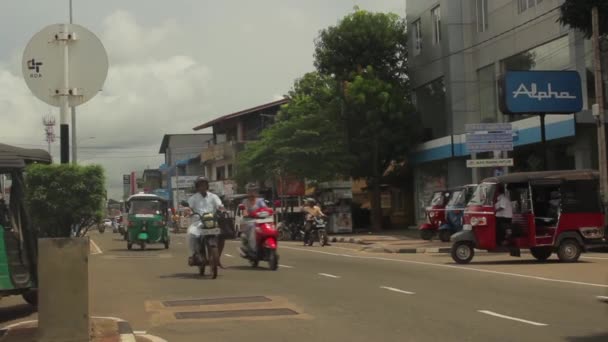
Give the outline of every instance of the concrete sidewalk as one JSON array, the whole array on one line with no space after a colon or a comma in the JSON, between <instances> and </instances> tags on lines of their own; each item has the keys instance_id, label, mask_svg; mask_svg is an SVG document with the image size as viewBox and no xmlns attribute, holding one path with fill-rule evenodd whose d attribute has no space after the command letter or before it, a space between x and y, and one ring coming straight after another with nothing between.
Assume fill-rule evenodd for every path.
<instances>
[{"instance_id":1,"label":"concrete sidewalk","mask_svg":"<svg viewBox=\"0 0 608 342\"><path fill-rule=\"evenodd\" d=\"M331 236L330 241L336 243L349 243L362 245L361 251L380 253L450 253L451 242L442 242L437 239L429 240L423 240L419 238L419 231L416 229L403 229L405 230L376 232L364 232L355 234Z\"/></svg>"}]
</instances>

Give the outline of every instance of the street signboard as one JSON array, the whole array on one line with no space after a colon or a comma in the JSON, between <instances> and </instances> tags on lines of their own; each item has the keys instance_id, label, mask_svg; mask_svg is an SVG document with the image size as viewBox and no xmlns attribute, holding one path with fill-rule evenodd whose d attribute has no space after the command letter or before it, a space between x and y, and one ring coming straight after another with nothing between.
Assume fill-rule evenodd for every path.
<instances>
[{"instance_id":1,"label":"street signboard","mask_svg":"<svg viewBox=\"0 0 608 342\"><path fill-rule=\"evenodd\" d=\"M178 177L175 176L171 177L171 187L174 189L182 189L193 188L196 180L199 176L180 176Z\"/></svg>"},{"instance_id":2,"label":"street signboard","mask_svg":"<svg viewBox=\"0 0 608 342\"><path fill-rule=\"evenodd\" d=\"M466 166L469 168L492 167L510 167L514 165L514 162L512 158L508 158L504 159L474 159L466 161Z\"/></svg>"},{"instance_id":3,"label":"street signboard","mask_svg":"<svg viewBox=\"0 0 608 342\"><path fill-rule=\"evenodd\" d=\"M89 30L79 25L73 24L54 24L46 27L32 37L25 49L22 60L22 71L26 84L36 97L52 106L60 107L62 97L69 94L68 99L70 107L78 106L88 101L101 90L106 78L108 70L108 57L101 41ZM65 63L64 58L64 45L61 41L70 41L69 48L67 89L65 89L64 76Z\"/></svg>"},{"instance_id":4,"label":"street signboard","mask_svg":"<svg viewBox=\"0 0 608 342\"><path fill-rule=\"evenodd\" d=\"M507 71L502 79L500 89L500 110L506 114L569 114L581 111L583 106L582 88L580 74L576 71Z\"/></svg>"},{"instance_id":5,"label":"street signboard","mask_svg":"<svg viewBox=\"0 0 608 342\"><path fill-rule=\"evenodd\" d=\"M131 175L127 174L123 175L123 184L125 185L129 185L131 181Z\"/></svg>"},{"instance_id":6,"label":"street signboard","mask_svg":"<svg viewBox=\"0 0 608 342\"><path fill-rule=\"evenodd\" d=\"M479 123L477 124L469 124L465 125L466 135L466 146L470 153L476 153L496 151L513 151L513 133L511 123L491 123L483 124Z\"/></svg>"}]
</instances>

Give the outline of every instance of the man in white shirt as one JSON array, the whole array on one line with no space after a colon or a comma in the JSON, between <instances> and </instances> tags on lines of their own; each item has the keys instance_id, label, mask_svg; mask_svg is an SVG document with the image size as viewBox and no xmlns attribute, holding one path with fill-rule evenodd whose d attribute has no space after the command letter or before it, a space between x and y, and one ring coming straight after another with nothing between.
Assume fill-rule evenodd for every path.
<instances>
[{"instance_id":1,"label":"man in white shirt","mask_svg":"<svg viewBox=\"0 0 608 342\"><path fill-rule=\"evenodd\" d=\"M496 214L496 238L497 244L507 245L509 239L511 235L511 226L512 222L513 212L512 204L510 198L503 185L498 185L497 192L498 190L498 195L495 206Z\"/></svg>"},{"instance_id":2,"label":"man in white shirt","mask_svg":"<svg viewBox=\"0 0 608 342\"><path fill-rule=\"evenodd\" d=\"M200 214L207 213L215 213L219 210L223 212L224 208L222 202L218 196L208 191L210 185L206 177L198 177L195 183L196 194L192 195L188 200L189 208L186 208L186 214L191 215L193 211ZM195 256L198 251L198 240L199 236L189 231L187 237L189 249L192 255L188 260L188 264L193 267L196 263L196 259ZM220 258L221 257L225 242L225 238L221 235L218 240L218 246ZM220 261L219 265L222 267Z\"/></svg>"}]
</instances>

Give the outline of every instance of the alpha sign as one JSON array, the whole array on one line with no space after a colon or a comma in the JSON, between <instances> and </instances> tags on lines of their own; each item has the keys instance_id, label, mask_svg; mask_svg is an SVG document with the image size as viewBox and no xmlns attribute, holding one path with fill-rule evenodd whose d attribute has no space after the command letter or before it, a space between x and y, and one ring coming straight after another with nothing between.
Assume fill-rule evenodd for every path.
<instances>
[{"instance_id":1,"label":"alpha sign","mask_svg":"<svg viewBox=\"0 0 608 342\"><path fill-rule=\"evenodd\" d=\"M577 71L507 71L501 83L501 90L500 103L501 111L506 114L569 114L578 112L582 110L583 103L581 79Z\"/></svg>"}]
</instances>

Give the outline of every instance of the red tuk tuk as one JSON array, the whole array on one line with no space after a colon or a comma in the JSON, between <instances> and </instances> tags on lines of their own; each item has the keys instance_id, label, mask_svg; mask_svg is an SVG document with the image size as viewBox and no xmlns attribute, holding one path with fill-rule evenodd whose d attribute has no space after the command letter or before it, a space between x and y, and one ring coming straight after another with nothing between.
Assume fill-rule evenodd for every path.
<instances>
[{"instance_id":1,"label":"red tuk tuk","mask_svg":"<svg viewBox=\"0 0 608 342\"><path fill-rule=\"evenodd\" d=\"M419 227L420 233L420 237L424 240L430 240L435 234L446 219L446 215L445 208L450 198L452 190L442 190L433 192L429 204L425 209L425 213L428 221Z\"/></svg>"},{"instance_id":2,"label":"red tuk tuk","mask_svg":"<svg viewBox=\"0 0 608 342\"><path fill-rule=\"evenodd\" d=\"M531 254L539 261L547 260L555 251L561 262L576 262L588 246L605 243L604 214L599 192L598 172L590 170L574 170L515 173L486 179L478 186L465 211L463 230L450 237L453 243L451 253L453 260L461 264L469 263L473 259L475 248L496 252L508 252L513 256L520 256L520 249L530 249ZM496 211L495 205L500 192L504 192L512 206L512 220L509 231L503 236L497 236Z\"/></svg>"}]
</instances>

